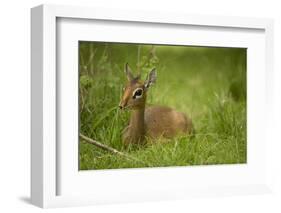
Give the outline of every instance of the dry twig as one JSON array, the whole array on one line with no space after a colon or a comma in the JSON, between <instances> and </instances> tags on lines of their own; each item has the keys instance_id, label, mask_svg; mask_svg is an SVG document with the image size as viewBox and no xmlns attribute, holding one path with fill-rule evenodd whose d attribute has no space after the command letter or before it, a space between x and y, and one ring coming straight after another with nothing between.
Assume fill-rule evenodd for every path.
<instances>
[{"instance_id":1,"label":"dry twig","mask_svg":"<svg viewBox=\"0 0 281 213\"><path fill-rule=\"evenodd\" d=\"M95 145L95 146L100 148L106 151L119 155L128 159L131 160L141 163L147 166L151 166L150 165L142 161L127 154L119 151L111 147L101 143L88 137L83 135L83 134L80 133L80 136L85 142Z\"/></svg>"}]
</instances>

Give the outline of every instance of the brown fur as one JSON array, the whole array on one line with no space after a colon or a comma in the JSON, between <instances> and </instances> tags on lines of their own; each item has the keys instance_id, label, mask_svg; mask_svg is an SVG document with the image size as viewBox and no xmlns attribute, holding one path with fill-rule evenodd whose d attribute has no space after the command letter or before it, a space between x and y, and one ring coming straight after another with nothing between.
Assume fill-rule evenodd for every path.
<instances>
[{"instance_id":1,"label":"brown fur","mask_svg":"<svg viewBox=\"0 0 281 213\"><path fill-rule=\"evenodd\" d=\"M132 78L133 75L127 70L128 83L125 88L123 96L119 105L121 109L128 109L132 110L129 125L123 131L123 139L124 143L128 144L133 143L143 143L145 138L148 137L154 139L161 137L168 138L172 138L180 134L191 134L193 128L191 119L187 117L184 113L180 112L168 107L162 106L155 106L145 107L146 101L146 96L147 90L151 83L148 78L147 82L143 82L139 80L139 77L135 78ZM137 99L133 99L133 92L138 88L143 89L142 97Z\"/></svg>"}]
</instances>

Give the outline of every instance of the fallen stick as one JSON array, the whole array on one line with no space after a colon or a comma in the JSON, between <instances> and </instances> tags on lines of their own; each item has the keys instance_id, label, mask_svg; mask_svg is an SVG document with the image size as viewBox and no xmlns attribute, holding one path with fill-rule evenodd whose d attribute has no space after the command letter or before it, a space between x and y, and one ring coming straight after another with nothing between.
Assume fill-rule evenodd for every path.
<instances>
[{"instance_id":1,"label":"fallen stick","mask_svg":"<svg viewBox=\"0 0 281 213\"><path fill-rule=\"evenodd\" d=\"M149 164L145 163L142 161L127 154L119 151L111 147L101 143L86 136L80 133L80 137L86 142L94 145L106 151L108 151L115 154L122 156L126 158L143 164L147 166L151 166Z\"/></svg>"}]
</instances>

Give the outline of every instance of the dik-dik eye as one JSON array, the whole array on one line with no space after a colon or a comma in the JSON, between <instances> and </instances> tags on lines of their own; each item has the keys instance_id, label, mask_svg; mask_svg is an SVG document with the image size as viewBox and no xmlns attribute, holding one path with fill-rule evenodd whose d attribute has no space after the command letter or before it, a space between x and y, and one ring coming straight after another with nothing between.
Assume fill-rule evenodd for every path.
<instances>
[{"instance_id":1,"label":"dik-dik eye","mask_svg":"<svg viewBox=\"0 0 281 213\"><path fill-rule=\"evenodd\" d=\"M133 95L133 99L137 99L142 97L143 91L143 89L142 88L138 88L134 90Z\"/></svg>"}]
</instances>

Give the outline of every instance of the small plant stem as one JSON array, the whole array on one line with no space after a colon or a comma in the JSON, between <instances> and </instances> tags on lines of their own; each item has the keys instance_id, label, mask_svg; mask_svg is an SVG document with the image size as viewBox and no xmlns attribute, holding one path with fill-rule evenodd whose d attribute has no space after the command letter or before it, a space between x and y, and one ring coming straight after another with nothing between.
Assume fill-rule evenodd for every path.
<instances>
[{"instance_id":1,"label":"small plant stem","mask_svg":"<svg viewBox=\"0 0 281 213\"><path fill-rule=\"evenodd\" d=\"M141 45L138 45L137 60L137 73L140 74L141 74L141 68L140 70L141 66L140 57L141 49Z\"/></svg>"}]
</instances>

